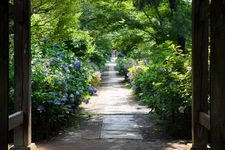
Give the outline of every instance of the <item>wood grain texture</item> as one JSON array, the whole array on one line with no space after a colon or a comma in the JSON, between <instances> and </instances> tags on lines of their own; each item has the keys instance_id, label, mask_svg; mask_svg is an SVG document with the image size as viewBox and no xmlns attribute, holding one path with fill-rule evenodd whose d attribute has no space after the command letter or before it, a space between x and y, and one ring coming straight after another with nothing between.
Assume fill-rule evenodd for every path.
<instances>
[{"instance_id":1,"label":"wood grain texture","mask_svg":"<svg viewBox=\"0 0 225 150\"><path fill-rule=\"evenodd\" d=\"M208 140L207 129L200 125L199 122L199 113L202 112L208 112L208 105L207 101L208 97L208 43L209 13L209 1L207 0L193 0L192 3L192 38L193 45L192 48L192 71L193 75L192 80L192 95L193 99L192 106L192 142L193 144L192 149L200 150L201 149L206 149L207 144Z\"/></svg>"},{"instance_id":2,"label":"wood grain texture","mask_svg":"<svg viewBox=\"0 0 225 150\"><path fill-rule=\"evenodd\" d=\"M225 146L224 128L225 122L225 1L223 0L212 0L211 5L211 144L214 150L224 150Z\"/></svg>"},{"instance_id":3,"label":"wood grain texture","mask_svg":"<svg viewBox=\"0 0 225 150\"><path fill-rule=\"evenodd\" d=\"M15 41L14 39L15 51L14 57L15 63L15 110L18 111L23 111L24 113L24 121L23 125L19 127L14 130L14 149L17 149L17 147L26 147L31 144L31 63L30 40L30 0L15 0L14 3L14 11L16 12L14 15L15 32L14 35Z\"/></svg>"},{"instance_id":4,"label":"wood grain texture","mask_svg":"<svg viewBox=\"0 0 225 150\"><path fill-rule=\"evenodd\" d=\"M203 112L200 112L199 117L199 123L203 126L209 130L210 130L210 116L207 114Z\"/></svg>"},{"instance_id":5,"label":"wood grain texture","mask_svg":"<svg viewBox=\"0 0 225 150\"><path fill-rule=\"evenodd\" d=\"M7 112L8 104L8 95L9 83L8 85L9 77L9 28L8 11L9 13L8 6L8 0L1 0L0 3L0 49L0 123L0 146L1 150L7 150L8 148L8 144L7 140L8 136L8 110Z\"/></svg>"}]
</instances>

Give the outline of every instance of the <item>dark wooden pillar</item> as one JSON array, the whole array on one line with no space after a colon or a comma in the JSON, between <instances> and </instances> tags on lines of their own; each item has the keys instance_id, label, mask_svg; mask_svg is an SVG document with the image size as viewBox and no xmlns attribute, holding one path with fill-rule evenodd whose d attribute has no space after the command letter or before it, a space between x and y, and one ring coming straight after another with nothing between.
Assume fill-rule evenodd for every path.
<instances>
[{"instance_id":1,"label":"dark wooden pillar","mask_svg":"<svg viewBox=\"0 0 225 150\"><path fill-rule=\"evenodd\" d=\"M8 134L7 136L8 130L8 110L7 112L8 104L7 106L8 100L8 92L9 68L9 28L8 11L9 13L8 6L8 0L1 0L0 3L0 149L3 150L7 150L8 148L7 144L9 143L7 142Z\"/></svg>"},{"instance_id":2,"label":"dark wooden pillar","mask_svg":"<svg viewBox=\"0 0 225 150\"><path fill-rule=\"evenodd\" d=\"M225 1L223 0L212 0L211 5L211 144L214 150L224 150L225 148L225 93Z\"/></svg>"},{"instance_id":3,"label":"dark wooden pillar","mask_svg":"<svg viewBox=\"0 0 225 150\"><path fill-rule=\"evenodd\" d=\"M31 62L30 39L30 0L14 0L14 13L15 11L14 17L15 15L14 22L14 41L15 51L14 55L15 65L15 111L20 111L22 110L24 114L24 120L22 125L21 126L14 129L14 150L18 150L27 149L27 146L31 144Z\"/></svg>"},{"instance_id":4,"label":"dark wooden pillar","mask_svg":"<svg viewBox=\"0 0 225 150\"><path fill-rule=\"evenodd\" d=\"M200 125L199 122L199 113L202 112L208 113L208 105L207 101L208 97L208 33L209 23L208 25L209 19L209 1L207 0L193 0L192 3L192 21L193 19L192 28L193 33L192 38L193 45L192 48L192 70L193 75L192 82L193 80L192 86L193 90L192 91L193 102L192 103L192 142L193 144L192 149L195 150L205 150L206 148L208 137L207 133L207 129Z\"/></svg>"}]
</instances>

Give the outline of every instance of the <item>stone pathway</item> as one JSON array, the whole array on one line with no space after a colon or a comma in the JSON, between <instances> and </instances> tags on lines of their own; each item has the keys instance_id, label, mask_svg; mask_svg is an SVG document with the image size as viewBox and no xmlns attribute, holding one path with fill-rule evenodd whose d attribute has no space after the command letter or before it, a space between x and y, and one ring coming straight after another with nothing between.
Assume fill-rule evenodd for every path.
<instances>
[{"instance_id":1,"label":"stone pathway","mask_svg":"<svg viewBox=\"0 0 225 150\"><path fill-rule=\"evenodd\" d=\"M131 91L127 88L125 83L123 83L123 78L117 75L115 68L115 59L111 59L113 60L106 65L107 70L103 74L103 81L101 86L98 91L97 95L93 96L89 104L83 104L82 107L91 115L87 117L84 117L82 122L78 128L74 129L73 128L58 136L44 143L38 144L39 150L176 150L181 150L185 149L185 141L174 141L163 133L160 128L158 128L152 120L153 117L149 117L148 113L150 110L143 106L138 105Z\"/></svg>"}]
</instances>

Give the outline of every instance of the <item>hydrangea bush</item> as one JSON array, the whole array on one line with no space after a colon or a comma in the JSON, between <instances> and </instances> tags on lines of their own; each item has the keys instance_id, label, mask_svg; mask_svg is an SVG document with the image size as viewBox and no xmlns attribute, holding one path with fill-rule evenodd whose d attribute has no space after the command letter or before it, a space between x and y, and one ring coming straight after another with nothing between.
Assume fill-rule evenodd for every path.
<instances>
[{"instance_id":1,"label":"hydrangea bush","mask_svg":"<svg viewBox=\"0 0 225 150\"><path fill-rule=\"evenodd\" d=\"M32 60L32 98L33 124L35 129L40 128L40 130L50 130L48 129L54 130L65 124L72 116L76 115L76 111L79 105L83 102L88 104L90 96L91 96L97 92L96 86L100 83L101 77L101 73L94 68L88 61L82 60L82 61L72 52L64 49L63 45L58 45L54 44L51 46L44 47L47 49L43 55L43 53L35 54Z\"/></svg>"},{"instance_id":2,"label":"hydrangea bush","mask_svg":"<svg viewBox=\"0 0 225 150\"><path fill-rule=\"evenodd\" d=\"M140 63L135 63L127 69L128 71L127 75L132 89L137 96L139 101L143 104L151 108L152 112L156 113L162 119L168 120L174 124L171 127L177 131L183 131L181 137L188 133L190 136L190 122L191 118L190 114L191 108L191 79L190 54L183 54L175 45L170 42L166 42L154 48L154 50L160 52L159 55L154 54L154 57L150 57L148 63L138 62ZM118 61L118 66L127 66L127 61Z\"/></svg>"}]
</instances>

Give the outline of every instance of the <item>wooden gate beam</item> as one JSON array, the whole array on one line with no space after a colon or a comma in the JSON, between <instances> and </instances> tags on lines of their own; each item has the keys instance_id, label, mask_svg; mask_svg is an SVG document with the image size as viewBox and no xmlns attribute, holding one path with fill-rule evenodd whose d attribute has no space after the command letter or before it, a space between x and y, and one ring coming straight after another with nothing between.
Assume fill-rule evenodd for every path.
<instances>
[{"instance_id":1,"label":"wooden gate beam","mask_svg":"<svg viewBox=\"0 0 225 150\"><path fill-rule=\"evenodd\" d=\"M208 111L208 70L208 33L209 23L208 25L209 19L209 1L207 0L193 0L192 3L192 32L193 30L192 37L192 73L193 77L192 78L192 96L193 100L192 103L192 144L193 142L192 150L205 150L207 145L208 140L207 129L200 125L199 120L199 116L200 112L204 112L207 113Z\"/></svg>"},{"instance_id":2,"label":"wooden gate beam","mask_svg":"<svg viewBox=\"0 0 225 150\"><path fill-rule=\"evenodd\" d=\"M213 149L218 150L224 150L225 146L224 126L225 124L225 1L223 0L212 0L211 5L211 145Z\"/></svg>"},{"instance_id":3,"label":"wooden gate beam","mask_svg":"<svg viewBox=\"0 0 225 150\"><path fill-rule=\"evenodd\" d=\"M8 140L7 142L8 136L8 110L7 112L8 106L8 92L9 84L8 86L9 80L9 28L8 11L9 13L8 6L8 0L1 0L0 3L0 20L1 18L0 25L0 123L0 144L1 150L7 150L8 148Z\"/></svg>"}]
</instances>

